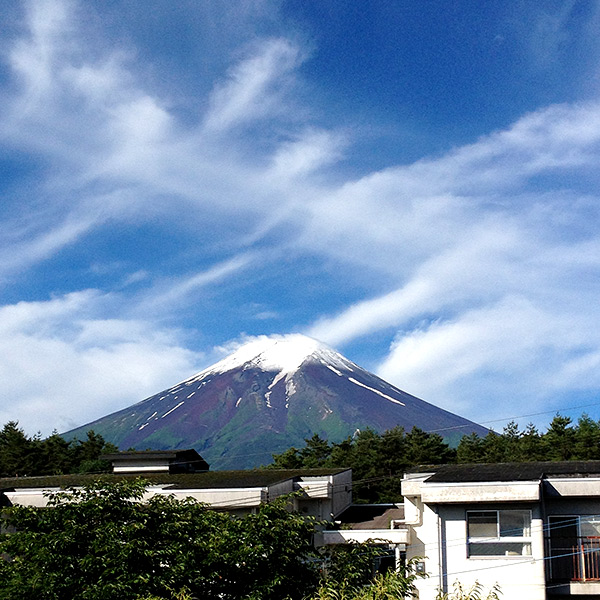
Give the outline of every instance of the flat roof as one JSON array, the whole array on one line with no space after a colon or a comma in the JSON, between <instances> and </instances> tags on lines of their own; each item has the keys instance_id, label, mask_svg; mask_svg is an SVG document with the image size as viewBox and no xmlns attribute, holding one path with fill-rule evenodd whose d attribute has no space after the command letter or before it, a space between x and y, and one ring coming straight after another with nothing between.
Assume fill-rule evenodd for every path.
<instances>
[{"instance_id":1,"label":"flat roof","mask_svg":"<svg viewBox=\"0 0 600 600\"><path fill-rule=\"evenodd\" d=\"M167 459L182 458L199 459L201 457L195 449L182 449L180 450L141 450L121 451L114 453L110 453L101 455L101 459L110 461L119 460L127 460L141 458L163 458Z\"/></svg>"},{"instance_id":2,"label":"flat roof","mask_svg":"<svg viewBox=\"0 0 600 600\"><path fill-rule=\"evenodd\" d=\"M435 469L435 473L424 481L429 482L452 483L469 482L510 481L536 481L548 478L560 477L564 478L575 477L589 477L600 476L600 460L591 461L572 461L509 463L470 464L460 464L444 465Z\"/></svg>"},{"instance_id":3,"label":"flat roof","mask_svg":"<svg viewBox=\"0 0 600 600\"><path fill-rule=\"evenodd\" d=\"M171 489L247 488L252 487L264 487L293 478L306 477L318 477L335 475L350 469L257 469L255 470L225 471L212 471L193 473L172 474L167 473L129 474L80 474L48 476L0 478L0 489L38 489L79 487L98 481L112 482L134 480L141 478L148 481L149 485L169 485Z\"/></svg>"}]
</instances>

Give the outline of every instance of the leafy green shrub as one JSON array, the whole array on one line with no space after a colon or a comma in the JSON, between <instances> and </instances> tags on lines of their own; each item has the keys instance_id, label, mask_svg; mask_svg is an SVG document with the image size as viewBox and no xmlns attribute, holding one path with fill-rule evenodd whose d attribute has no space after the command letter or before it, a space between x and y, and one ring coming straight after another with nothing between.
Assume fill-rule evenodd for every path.
<instances>
[{"instance_id":1,"label":"leafy green shrub","mask_svg":"<svg viewBox=\"0 0 600 600\"><path fill-rule=\"evenodd\" d=\"M477 581L469 588L464 588L462 584L457 580L453 585L453 592L444 594L440 591L436 597L436 600L500 600L501 591L499 586L496 583L489 592L484 597L484 587Z\"/></svg>"},{"instance_id":2,"label":"leafy green shrub","mask_svg":"<svg viewBox=\"0 0 600 600\"><path fill-rule=\"evenodd\" d=\"M146 483L142 481L111 483L101 480L86 488L51 493L48 508L14 506L4 510L8 524L16 532L0 536L0 555L7 555L11 560L0 560L0 600L137 600L150 597L172 598L172 590L182 590L179 600L185 600L186 594L205 600L278 600L287 599L298 600L316 588L319 580L318 555L312 544L315 522L296 513L289 512L286 499L263 505L256 513L239 518L212 510L192 499L178 500L171 496L155 495L145 500Z\"/></svg>"},{"instance_id":3,"label":"leafy green shrub","mask_svg":"<svg viewBox=\"0 0 600 600\"><path fill-rule=\"evenodd\" d=\"M396 600L413 597L416 591L415 582L417 578L425 576L416 572L415 565L420 559L415 558L397 571L389 571L383 574L379 573L372 577L368 582L356 585L351 583L349 579L344 579L340 581L325 580L310 600ZM352 569L348 572L352 573Z\"/></svg>"}]
</instances>

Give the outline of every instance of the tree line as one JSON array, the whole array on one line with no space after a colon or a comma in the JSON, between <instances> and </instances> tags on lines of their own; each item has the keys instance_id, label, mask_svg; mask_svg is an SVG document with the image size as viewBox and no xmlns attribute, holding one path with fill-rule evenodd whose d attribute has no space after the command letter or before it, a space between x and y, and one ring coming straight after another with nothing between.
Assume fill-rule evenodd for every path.
<instances>
[{"instance_id":1,"label":"tree line","mask_svg":"<svg viewBox=\"0 0 600 600\"><path fill-rule=\"evenodd\" d=\"M350 467L353 471L353 499L359 502L393 502L401 500L400 481L404 472L419 465L435 465L453 463L482 463L585 460L600 459L600 423L583 414L575 424L570 417L556 415L544 433L530 423L522 431L514 421L507 424L501 433L492 431L482 437L475 433L463 436L456 448L450 447L439 434L426 432L416 427L407 432L401 427L396 427L380 434L368 428L338 443L331 443L317 435L305 440L306 445L300 449L293 447L279 454L273 455L273 463L265 468L335 468Z\"/></svg>"},{"instance_id":2,"label":"tree line","mask_svg":"<svg viewBox=\"0 0 600 600\"><path fill-rule=\"evenodd\" d=\"M398 426L382 433L367 429L339 442L329 442L316 434L305 441L304 448L291 448L273 456L273 462L265 468L338 468L349 467L353 468L354 494L358 500L366 502L390 502L400 499L400 478L405 471L417 465L457 463L477 463L576 460L600 459L600 423L584 414L574 423L570 417L556 415L543 433L530 423L522 431L516 422L507 423L502 432L491 431L483 437L474 433L463 436L456 448L451 447L438 433L429 433L415 427L409 432ZM117 447L105 441L101 435L89 431L85 440L67 441L56 432L43 440L40 435L28 437L15 421L10 421L0 431L0 476L9 477L110 471L110 464L102 459L103 454L118 451Z\"/></svg>"},{"instance_id":3,"label":"tree line","mask_svg":"<svg viewBox=\"0 0 600 600\"><path fill-rule=\"evenodd\" d=\"M110 463L101 459L102 454L118 451L117 447L105 441L102 436L90 430L85 440L77 440L67 441L56 432L44 439L38 434L32 437L28 437L16 421L9 421L0 431L0 477L27 476L106 472L111 469Z\"/></svg>"}]
</instances>

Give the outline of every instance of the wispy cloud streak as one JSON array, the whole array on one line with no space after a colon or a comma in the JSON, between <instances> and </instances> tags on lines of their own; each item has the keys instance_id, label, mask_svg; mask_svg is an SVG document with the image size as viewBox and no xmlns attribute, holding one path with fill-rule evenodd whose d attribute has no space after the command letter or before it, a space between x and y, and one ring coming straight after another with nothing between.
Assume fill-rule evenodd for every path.
<instances>
[{"instance_id":1,"label":"wispy cloud streak","mask_svg":"<svg viewBox=\"0 0 600 600\"><path fill-rule=\"evenodd\" d=\"M79 370L95 385L118 364L130 366L114 380L128 390L161 361L176 374L192 366L198 355L160 322L178 323L178 333L190 326L179 313L204 310L203 297L221 292L221 321L240 318L239 298L227 298L228 285L243 286L249 296L241 301L254 308L252 324L276 315L289 330L300 330L341 348L378 333L388 338L390 347L372 360L383 375L408 391L474 416L489 408L479 402L488 381L493 382L490 398L517 396L519 379L526 383L528 402L542 404L572 390L595 386L600 343L596 335L599 260L600 106L596 100L556 104L530 112L506 127L438 155L357 175L347 158L359 135L350 127L331 128L318 119L318 92L311 107L303 76L310 55L306 46L283 35L248 36L228 68L204 82L202 97L180 97L186 92L166 90L141 53L106 43L84 18L86 4L63 0L28 2L20 35L5 44L9 83L1 93L0 144L32 159L25 183L5 195L0 226L0 274L7 288L31 273L25 303L9 299L0 310L0 323L16 350L0 381L14 395L10 375L37 360L40 366L30 385L16 377L33 415L42 401L34 389L43 388L52 399L69 392L63 384ZM548 56L555 52L570 17L567 11L550 24L553 44L539 51ZM101 255L93 257L97 281L90 283L82 274L93 270L83 259L88 241ZM51 283L40 293L32 282L39 273ZM126 394L114 392L104 406L113 407ZM103 263L123 265L111 280L110 271ZM84 397L86 388L79 382L72 392ZM139 390L159 384L150 376ZM62 362L53 376L52 355Z\"/></svg>"}]
</instances>

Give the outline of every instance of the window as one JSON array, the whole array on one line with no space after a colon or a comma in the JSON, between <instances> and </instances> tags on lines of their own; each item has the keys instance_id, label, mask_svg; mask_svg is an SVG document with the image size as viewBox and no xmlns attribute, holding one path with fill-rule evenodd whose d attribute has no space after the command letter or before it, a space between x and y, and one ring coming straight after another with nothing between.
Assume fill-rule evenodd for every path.
<instances>
[{"instance_id":1,"label":"window","mask_svg":"<svg viewBox=\"0 0 600 600\"><path fill-rule=\"evenodd\" d=\"M531 555L531 510L489 510L487 511L467 511L467 529L468 557L503 556L524 556Z\"/></svg>"},{"instance_id":2,"label":"window","mask_svg":"<svg viewBox=\"0 0 600 600\"><path fill-rule=\"evenodd\" d=\"M579 516L580 535L583 537L600 537L600 517L594 515L594 516Z\"/></svg>"}]
</instances>

